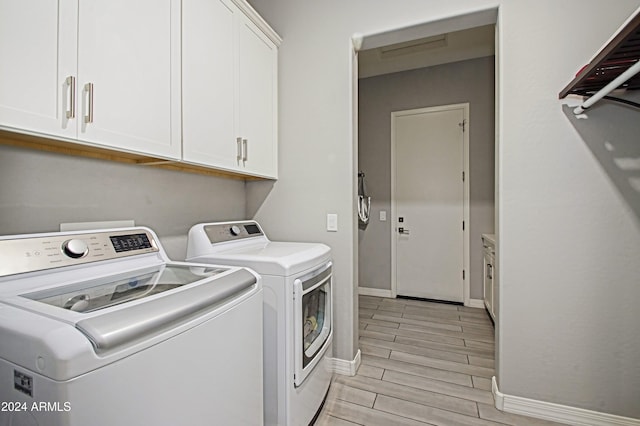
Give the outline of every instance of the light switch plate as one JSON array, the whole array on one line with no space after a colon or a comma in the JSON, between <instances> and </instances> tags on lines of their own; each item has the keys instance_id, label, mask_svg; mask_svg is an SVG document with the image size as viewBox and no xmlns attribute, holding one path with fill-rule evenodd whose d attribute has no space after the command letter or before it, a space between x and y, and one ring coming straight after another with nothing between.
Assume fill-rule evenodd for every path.
<instances>
[{"instance_id":1,"label":"light switch plate","mask_svg":"<svg viewBox=\"0 0 640 426\"><path fill-rule=\"evenodd\" d=\"M327 231L336 232L338 229L338 218L337 214L327 214Z\"/></svg>"},{"instance_id":2,"label":"light switch plate","mask_svg":"<svg viewBox=\"0 0 640 426\"><path fill-rule=\"evenodd\" d=\"M383 210L382 209L379 213L379 220L382 221L386 221L387 219L387 212Z\"/></svg>"}]
</instances>

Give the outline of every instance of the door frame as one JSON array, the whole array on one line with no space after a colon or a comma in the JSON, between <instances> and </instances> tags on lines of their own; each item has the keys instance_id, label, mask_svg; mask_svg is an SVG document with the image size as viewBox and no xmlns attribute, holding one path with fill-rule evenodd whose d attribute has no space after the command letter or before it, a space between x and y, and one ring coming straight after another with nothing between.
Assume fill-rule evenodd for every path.
<instances>
[{"instance_id":1,"label":"door frame","mask_svg":"<svg viewBox=\"0 0 640 426\"><path fill-rule=\"evenodd\" d=\"M463 135L463 170L465 177L463 184L463 218L465 225L463 240L463 268L465 275L463 282L463 298L465 307L470 305L470 199L469 147L470 122L469 117L469 103L460 103L397 111L391 112L391 216L393 223L390 230L391 246L391 297L395 298L397 294L397 281L396 277L397 269L397 235L396 184L396 155L395 122L396 117L415 114L463 109L465 128Z\"/></svg>"}]
</instances>

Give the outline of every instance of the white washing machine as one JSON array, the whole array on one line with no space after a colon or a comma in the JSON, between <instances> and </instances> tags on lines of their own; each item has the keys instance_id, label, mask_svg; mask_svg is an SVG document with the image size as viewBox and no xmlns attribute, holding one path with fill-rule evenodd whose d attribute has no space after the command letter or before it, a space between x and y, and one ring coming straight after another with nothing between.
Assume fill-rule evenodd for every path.
<instances>
[{"instance_id":1,"label":"white washing machine","mask_svg":"<svg viewBox=\"0 0 640 426\"><path fill-rule=\"evenodd\" d=\"M262 285L259 275L244 268L196 264L169 261L155 234L149 228L137 228L39 234L0 237L0 426L24 426L203 425L261 425L263 421L262 370Z\"/></svg>"},{"instance_id":2,"label":"white washing machine","mask_svg":"<svg viewBox=\"0 0 640 426\"><path fill-rule=\"evenodd\" d=\"M332 375L330 358L332 354L332 269L330 247L317 243L271 242L256 221L197 224L190 229L188 243L187 260L204 263L221 263L251 268L263 277L264 295L264 420L266 425L280 425L302 426L312 423L322 406L329 387Z\"/></svg>"}]
</instances>

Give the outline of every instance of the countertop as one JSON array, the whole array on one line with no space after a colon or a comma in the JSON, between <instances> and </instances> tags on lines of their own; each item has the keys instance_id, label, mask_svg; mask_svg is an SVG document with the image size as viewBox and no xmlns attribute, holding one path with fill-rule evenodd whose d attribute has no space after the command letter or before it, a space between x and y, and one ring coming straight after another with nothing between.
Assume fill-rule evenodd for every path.
<instances>
[{"instance_id":1,"label":"countertop","mask_svg":"<svg viewBox=\"0 0 640 426\"><path fill-rule=\"evenodd\" d=\"M495 238L495 234L482 234L482 236L483 240L489 243L495 247L496 242Z\"/></svg>"}]
</instances>

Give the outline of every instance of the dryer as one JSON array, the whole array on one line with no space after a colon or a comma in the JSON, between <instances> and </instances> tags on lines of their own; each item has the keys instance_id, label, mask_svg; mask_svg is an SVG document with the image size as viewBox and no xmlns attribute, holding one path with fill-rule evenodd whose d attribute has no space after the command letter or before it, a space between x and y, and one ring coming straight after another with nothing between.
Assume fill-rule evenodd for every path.
<instances>
[{"instance_id":1,"label":"dryer","mask_svg":"<svg viewBox=\"0 0 640 426\"><path fill-rule=\"evenodd\" d=\"M332 376L331 362L332 350L332 265L330 247L320 243L272 242L267 237L259 224L254 221L200 223L190 229L188 238L187 261L203 263L220 263L247 267L257 272L262 278L264 293L264 420L266 425L308 425L313 421L321 409L327 394Z\"/></svg>"},{"instance_id":2,"label":"dryer","mask_svg":"<svg viewBox=\"0 0 640 426\"><path fill-rule=\"evenodd\" d=\"M259 275L244 268L169 261L153 230L142 227L109 230L37 234L0 237L0 400L4 404L0 413L0 425L43 426L106 426L136 424L173 426L177 424L200 425L221 424L262 425L262 285Z\"/></svg>"}]
</instances>

